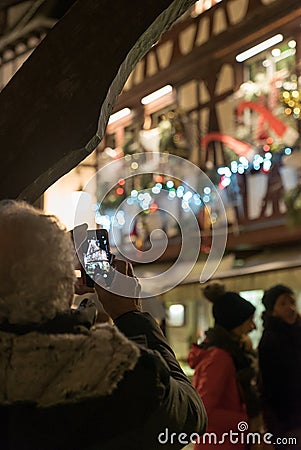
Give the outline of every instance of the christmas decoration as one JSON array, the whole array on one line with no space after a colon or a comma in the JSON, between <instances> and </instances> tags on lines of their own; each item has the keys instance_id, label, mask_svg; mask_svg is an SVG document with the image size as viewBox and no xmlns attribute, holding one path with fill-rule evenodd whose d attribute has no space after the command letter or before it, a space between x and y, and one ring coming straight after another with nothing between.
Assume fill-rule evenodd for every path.
<instances>
[{"instance_id":1,"label":"christmas decoration","mask_svg":"<svg viewBox=\"0 0 301 450\"><path fill-rule=\"evenodd\" d=\"M188 120L186 116L178 110L172 110L165 114L161 114L158 126L160 133L159 149L163 152L167 151L171 153L184 158L188 158L190 151L190 144L188 126Z\"/></svg>"},{"instance_id":2,"label":"christmas decoration","mask_svg":"<svg viewBox=\"0 0 301 450\"><path fill-rule=\"evenodd\" d=\"M262 119L268 123L269 125L282 140L282 142L289 146L294 145L299 136L298 132L292 127L286 125L264 106L261 104L251 101L246 102L242 102L238 105L237 110L237 114L239 118L245 109L250 109L255 111L259 113Z\"/></svg>"},{"instance_id":3,"label":"christmas decoration","mask_svg":"<svg viewBox=\"0 0 301 450\"><path fill-rule=\"evenodd\" d=\"M203 147L207 148L208 144L213 141L217 141L222 142L232 149L238 156L245 156L249 154L252 150L252 146L249 144L241 141L231 136L218 132L214 132L206 135L202 138L201 143L202 147Z\"/></svg>"}]
</instances>

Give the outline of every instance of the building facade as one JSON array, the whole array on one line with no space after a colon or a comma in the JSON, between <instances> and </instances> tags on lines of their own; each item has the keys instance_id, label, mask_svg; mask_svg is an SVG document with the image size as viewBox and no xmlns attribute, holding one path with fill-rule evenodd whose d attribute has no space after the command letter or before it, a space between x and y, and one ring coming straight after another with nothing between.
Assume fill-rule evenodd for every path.
<instances>
[{"instance_id":1,"label":"building facade","mask_svg":"<svg viewBox=\"0 0 301 450\"><path fill-rule=\"evenodd\" d=\"M199 0L152 48L136 66L119 97L107 128L105 139L87 159L48 189L43 200L45 210L57 214L68 228L72 228L78 199L84 190L91 205L87 220L92 228L97 225L109 229L112 246L129 252L125 255L135 262L137 272L143 277L146 272L156 276L178 260L186 215L192 209L201 233L200 252L193 269L177 287L157 294L166 307L169 315L169 337L179 356L184 358L191 340L201 337L211 321L210 306L203 300L199 278L212 247L212 231L223 229L227 221L227 240L224 257L212 277L224 280L228 288L243 292L258 306L258 322L260 314L260 300L263 290L278 282L286 283L300 293L301 190L300 185L301 152L300 147L301 89L301 35L300 26L301 8L298 0ZM36 18L34 2L17 2L6 13L6 27L17 27L14 33L4 34L0 39L0 79L3 87L64 11ZM181 178L176 170L164 173L170 154L195 165L208 178L199 183L184 172ZM155 239L151 232L159 229L165 232L167 239L165 251L145 264L140 264L134 251L145 252L153 246L163 247L160 234ZM30 12L31 18L23 28L22 23Z\"/></svg>"}]
</instances>

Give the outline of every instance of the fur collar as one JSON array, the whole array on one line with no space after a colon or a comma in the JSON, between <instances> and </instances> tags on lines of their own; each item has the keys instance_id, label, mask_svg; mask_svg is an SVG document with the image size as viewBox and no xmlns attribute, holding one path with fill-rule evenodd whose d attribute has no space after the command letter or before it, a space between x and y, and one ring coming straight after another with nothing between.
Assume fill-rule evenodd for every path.
<instances>
[{"instance_id":1,"label":"fur collar","mask_svg":"<svg viewBox=\"0 0 301 450\"><path fill-rule=\"evenodd\" d=\"M15 334L0 331L0 404L12 404L16 402L33 402L42 407L46 407L69 403L111 394L123 377L125 372L134 368L139 356L139 349L113 326L105 324L94 328L89 332L77 334L52 334L46 335L34 332L19 336Z\"/></svg>"}]
</instances>

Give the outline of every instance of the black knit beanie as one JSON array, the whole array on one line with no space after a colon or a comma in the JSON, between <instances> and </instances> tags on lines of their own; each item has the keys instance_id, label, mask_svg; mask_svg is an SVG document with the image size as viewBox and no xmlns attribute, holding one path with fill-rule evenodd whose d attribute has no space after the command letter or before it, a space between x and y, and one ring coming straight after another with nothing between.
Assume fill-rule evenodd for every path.
<instances>
[{"instance_id":1,"label":"black knit beanie","mask_svg":"<svg viewBox=\"0 0 301 450\"><path fill-rule=\"evenodd\" d=\"M231 330L242 324L254 314L256 308L251 303L243 298L237 292L225 292L225 290L216 283L204 289L203 292L209 301L213 302L213 306L212 313L215 320L215 323L223 327L228 330ZM214 294L216 295L214 299Z\"/></svg>"},{"instance_id":2,"label":"black knit beanie","mask_svg":"<svg viewBox=\"0 0 301 450\"><path fill-rule=\"evenodd\" d=\"M266 291L265 291L264 295L262 299L262 303L263 303L267 311L272 312L275 304L280 295L284 294L285 293L289 294L293 294L293 291L288 287L284 285L276 285L271 288Z\"/></svg>"}]
</instances>

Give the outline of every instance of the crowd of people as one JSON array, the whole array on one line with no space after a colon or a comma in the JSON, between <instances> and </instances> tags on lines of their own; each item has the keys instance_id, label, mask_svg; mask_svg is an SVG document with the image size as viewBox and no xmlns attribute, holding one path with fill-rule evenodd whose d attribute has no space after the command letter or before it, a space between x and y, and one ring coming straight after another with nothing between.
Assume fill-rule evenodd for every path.
<instances>
[{"instance_id":1,"label":"crowd of people","mask_svg":"<svg viewBox=\"0 0 301 450\"><path fill-rule=\"evenodd\" d=\"M195 450L217 448L221 445L224 450L243 450L263 448L278 449L301 449L301 320L297 310L295 294L287 285L276 285L265 291L262 301L265 308L263 315L264 330L257 351L253 348L248 335L255 327L254 319L255 307L236 292L227 292L222 284L214 283L204 288L204 296L213 303L212 312L215 321L214 326L207 331L204 341L200 344L193 344L188 357L188 362L194 370L193 383L204 403L208 417L207 431L214 434L219 442L226 441L219 445L213 439L205 441L201 438L195 445ZM235 433L236 439L229 439L230 430ZM242 431L250 434L242 438Z\"/></svg>"},{"instance_id":2,"label":"crowd of people","mask_svg":"<svg viewBox=\"0 0 301 450\"><path fill-rule=\"evenodd\" d=\"M228 432L251 432L262 436L267 433L274 438L267 443L270 449L301 449L301 324L294 293L288 286L278 285L266 291L262 300L265 307L263 332L258 349L253 348L248 335L255 327L254 318L255 306L235 292L229 292L219 283L209 284L203 293L211 303L215 325L208 330L202 343L192 345L187 361L195 371L192 383L183 372L161 329L151 315L141 310L140 286L130 263L114 259L114 272L124 277L115 276L109 287L96 280L94 288L79 285L75 276L76 260L74 246L69 234L54 216L49 216L23 202L8 200L0 202L0 417L1 425L0 448L6 450L129 450L180 449L193 440L195 450L217 448L243 450L254 449L266 442L232 441ZM94 301L83 301L77 309L71 308L75 292L85 293L85 289L96 292L105 319L100 321ZM203 438L213 434L218 437L218 442Z\"/></svg>"}]
</instances>

